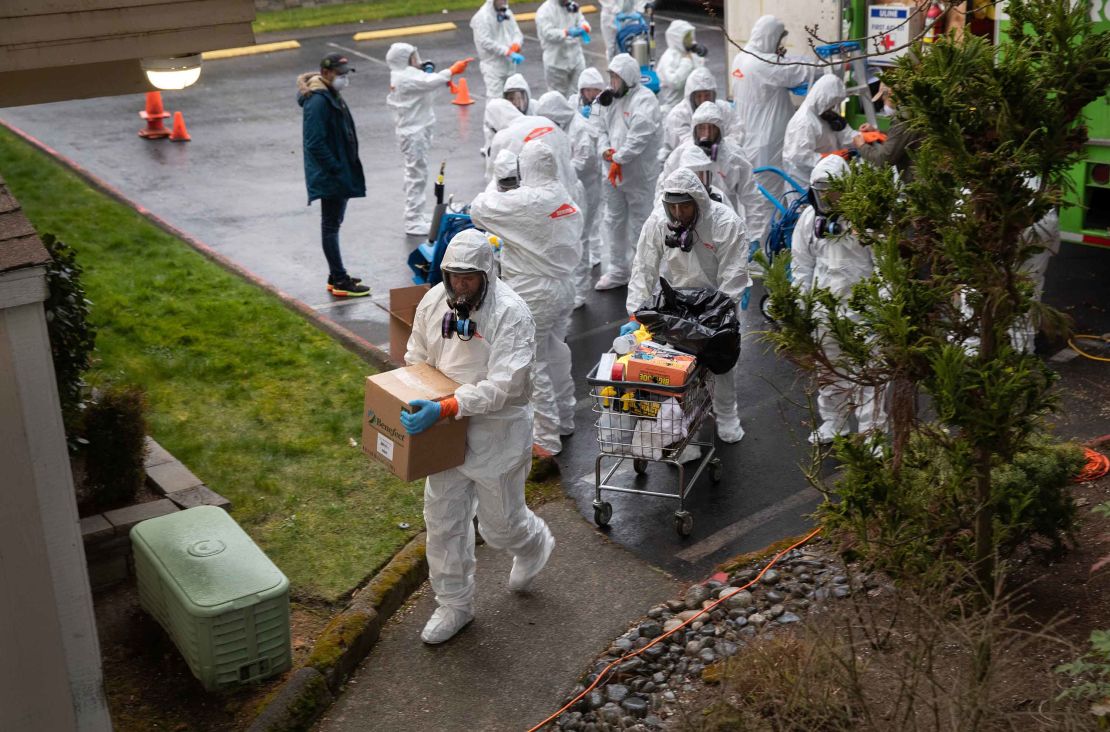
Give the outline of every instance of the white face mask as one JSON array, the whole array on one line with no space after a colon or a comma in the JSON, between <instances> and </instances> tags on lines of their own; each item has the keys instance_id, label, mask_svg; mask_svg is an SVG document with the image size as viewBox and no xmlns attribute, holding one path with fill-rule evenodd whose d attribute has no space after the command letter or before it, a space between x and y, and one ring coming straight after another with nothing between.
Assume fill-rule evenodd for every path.
<instances>
[{"instance_id":1,"label":"white face mask","mask_svg":"<svg viewBox=\"0 0 1110 732\"><path fill-rule=\"evenodd\" d=\"M345 73L344 75L340 75L334 78L331 83L332 88L336 91L341 91L347 87L349 83L349 78Z\"/></svg>"}]
</instances>

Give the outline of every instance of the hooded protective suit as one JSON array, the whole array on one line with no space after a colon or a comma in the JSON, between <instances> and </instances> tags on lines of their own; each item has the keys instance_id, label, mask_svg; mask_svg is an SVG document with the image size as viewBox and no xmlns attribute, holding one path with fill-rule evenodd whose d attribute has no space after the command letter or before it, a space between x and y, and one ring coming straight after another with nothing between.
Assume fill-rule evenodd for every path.
<instances>
[{"instance_id":1,"label":"hooded protective suit","mask_svg":"<svg viewBox=\"0 0 1110 732\"><path fill-rule=\"evenodd\" d=\"M485 190L489 192L495 192L499 190L498 186L498 182L504 179L511 178L516 178L519 186L519 169L518 156L514 153L506 149L499 152L493 163L492 168L493 176L487 185Z\"/></svg>"},{"instance_id":2,"label":"hooded protective suit","mask_svg":"<svg viewBox=\"0 0 1110 732\"><path fill-rule=\"evenodd\" d=\"M580 37L568 33L570 29L588 27L580 11L569 12L560 0L547 0L536 10L535 21L537 34L543 50L543 59L545 78L548 90L555 91L566 96L573 94L578 76L585 67L585 61Z\"/></svg>"},{"instance_id":3,"label":"hooded protective suit","mask_svg":"<svg viewBox=\"0 0 1110 732\"><path fill-rule=\"evenodd\" d=\"M661 195L664 182L671 172L682 166L683 155L690 147L697 147L696 126L702 124L714 125L720 132L713 168L714 174L713 183L726 195L726 201L740 216L751 240L762 241L767 223L763 197L756 186L751 165L736 142L724 134L725 121L718 106L710 103L701 105L693 115L690 131L685 141L671 153L664 166L656 191L657 196Z\"/></svg>"},{"instance_id":4,"label":"hooded protective suit","mask_svg":"<svg viewBox=\"0 0 1110 732\"><path fill-rule=\"evenodd\" d=\"M616 45L617 21L617 15L623 13L644 13L647 0L600 0L601 11L600 16L601 31L606 47L607 58L612 59L619 51Z\"/></svg>"},{"instance_id":5,"label":"hooded protective suit","mask_svg":"<svg viewBox=\"0 0 1110 732\"><path fill-rule=\"evenodd\" d=\"M519 157L521 187L511 191L479 194L471 204L470 212L475 224L504 239L501 255L502 277L528 305L535 323L536 341L536 367L532 402L535 412L533 442L555 455L561 451L560 435L573 432L575 403L570 350L565 340L574 301L573 275L581 257L582 217L576 204L559 180L554 152L541 139L525 143Z\"/></svg>"},{"instance_id":6,"label":"hooded protective suit","mask_svg":"<svg viewBox=\"0 0 1110 732\"><path fill-rule=\"evenodd\" d=\"M580 202L585 212L584 234L584 253L590 268L601 261L603 248L602 239L602 186L604 180L602 162L598 153L599 130L596 121L584 114L581 93L584 89L604 90L607 86L597 68L589 67L578 78L577 111L569 126L569 133L572 149L572 162L583 189L583 198ZM598 107L596 101L588 107L591 115ZM585 303L585 295L580 295L580 299L576 299L576 306Z\"/></svg>"},{"instance_id":7,"label":"hooded protective suit","mask_svg":"<svg viewBox=\"0 0 1110 732\"><path fill-rule=\"evenodd\" d=\"M522 74L514 73L506 79L504 83L503 96L512 91L523 91L527 101L524 110L519 110L523 114L528 115L532 115L536 114L533 98L529 84Z\"/></svg>"},{"instance_id":8,"label":"hooded protective suit","mask_svg":"<svg viewBox=\"0 0 1110 732\"><path fill-rule=\"evenodd\" d=\"M415 47L406 43L393 43L385 56L390 70L390 90L386 101L395 122L395 132L405 164L404 178L405 206L404 220L406 233L427 233L429 222L424 214L428 179L427 154L431 144L435 118L432 95L446 89L451 76L450 70L446 69L431 74L409 64L409 59L416 51Z\"/></svg>"},{"instance_id":9,"label":"hooded protective suit","mask_svg":"<svg viewBox=\"0 0 1110 732\"><path fill-rule=\"evenodd\" d=\"M689 138L692 125L692 116L695 109L693 95L699 92L712 92L716 95L718 91L716 82L711 71L702 67L692 70L686 81L683 101L674 105L664 118L662 143L659 154L660 161L665 161L673 149ZM734 138L737 144L743 145L743 134L736 124L734 111L728 102L718 98L713 102L720 109L728 135Z\"/></svg>"},{"instance_id":10,"label":"hooded protective suit","mask_svg":"<svg viewBox=\"0 0 1110 732\"><path fill-rule=\"evenodd\" d=\"M1034 288L1034 298L1039 302L1043 293L1046 273L1051 257L1060 250L1060 231L1058 211L1052 210L1038 222L1024 231L1022 237L1025 243L1040 245L1043 249L1029 257L1022 266L1022 273L1031 278ZM1033 353L1037 328L1032 318L1026 318L1012 329L1011 339L1015 348L1023 353Z\"/></svg>"},{"instance_id":11,"label":"hooded protective suit","mask_svg":"<svg viewBox=\"0 0 1110 732\"><path fill-rule=\"evenodd\" d=\"M511 11L507 11L509 15L507 19L499 22L492 0L485 0L481 8L472 16L470 23L479 59L480 68L485 84L487 100L501 97L506 79L513 73L514 65L510 58L514 45L517 50L523 45L523 36Z\"/></svg>"},{"instance_id":12,"label":"hooded protective suit","mask_svg":"<svg viewBox=\"0 0 1110 732\"><path fill-rule=\"evenodd\" d=\"M834 75L824 75L818 79L810 89L805 99L788 124L786 131L783 153L783 169L800 184L810 180L810 174L823 155L852 146L855 130L845 122L842 131L835 131L819 116L829 110L837 111L846 98L846 91L844 81Z\"/></svg>"},{"instance_id":13,"label":"hooded protective suit","mask_svg":"<svg viewBox=\"0 0 1110 732\"><path fill-rule=\"evenodd\" d=\"M652 208L654 188L659 168L657 156L661 138L661 116L657 99L652 92L640 84L640 70L635 60L629 54L617 54L609 64L609 69L620 77L629 89L623 97L614 99L608 107L598 105L599 142L598 150L601 157L611 150L612 160L618 167L609 166L610 171L619 170L621 178L603 184L605 208L602 226L610 246L608 269L596 285L597 289L607 289L628 283L630 262L639 233Z\"/></svg>"},{"instance_id":14,"label":"hooded protective suit","mask_svg":"<svg viewBox=\"0 0 1110 732\"><path fill-rule=\"evenodd\" d=\"M487 166L491 164L493 157L490 153L491 144L496 133L506 128L515 120L523 116L513 104L504 99L490 99L486 105L483 116L484 145L482 151L486 158Z\"/></svg>"},{"instance_id":15,"label":"hooded protective suit","mask_svg":"<svg viewBox=\"0 0 1110 732\"><path fill-rule=\"evenodd\" d=\"M791 61L808 62L805 57L778 57L777 49L785 31L784 22L771 15L759 17L753 27L749 41L741 52L734 57L731 71L733 96L740 126L744 131L747 157L754 167L770 166L781 167L781 155L786 127L795 110L789 89L811 82L817 74L816 66L790 65Z\"/></svg>"},{"instance_id":16,"label":"hooded protective suit","mask_svg":"<svg viewBox=\"0 0 1110 732\"><path fill-rule=\"evenodd\" d=\"M497 277L492 251L484 234L471 228L456 235L446 249L442 267L476 270L485 274L487 285L484 301L471 314L481 335L465 341L441 336L442 317L449 311L447 288L443 282L430 289L417 308L405 358L406 364L428 363L461 384L455 393L459 417L469 416L465 462L460 466L427 477L424 500L429 576L438 604L467 614L473 613L475 585L474 522L475 511L483 538L490 546L508 551L521 561L533 560L554 542L546 525L525 506L524 485L531 460L531 409L529 402L535 349L533 320L524 301Z\"/></svg>"},{"instance_id":17,"label":"hooded protective suit","mask_svg":"<svg viewBox=\"0 0 1110 732\"><path fill-rule=\"evenodd\" d=\"M792 280L804 293L819 287L825 288L840 299L840 312L851 315L846 304L854 285L872 274L874 268L871 250L861 245L855 235L850 232L837 236L816 237L815 224L819 212L812 205L804 208L795 225L791 246L791 264ZM861 433L881 428L885 420L880 399L876 399L875 388L861 387L847 380L822 377L827 383L818 388L817 407L823 424L809 437L812 443L828 444L835 436L848 431L848 420L854 409ZM829 180L847 175L849 167L840 156L829 156L820 160L814 168L809 179L811 186L826 187ZM822 334L823 347L830 359L838 358L841 352L835 341Z\"/></svg>"},{"instance_id":18,"label":"hooded protective suit","mask_svg":"<svg viewBox=\"0 0 1110 732\"><path fill-rule=\"evenodd\" d=\"M711 200L705 187L692 170L681 168L672 173L663 184L664 191L688 195L695 201L698 211L693 233L693 248L688 252L665 244L671 220L662 206L655 210L645 224L637 244L635 261L626 299L626 309L631 316L651 296L662 273L673 286L711 288L719 290L738 304L745 289L751 286L747 252L748 237L743 222L729 206ZM713 398L718 434L725 442L735 442L742 438L743 432L738 416L734 368L727 373L715 377Z\"/></svg>"},{"instance_id":19,"label":"hooded protective suit","mask_svg":"<svg viewBox=\"0 0 1110 732\"><path fill-rule=\"evenodd\" d=\"M536 105L538 114L553 121L568 134L568 142L570 143L571 167L575 174L575 186L571 193L582 215L583 223L583 242L588 236L586 226L595 226L597 202L587 199L585 184L578 173L574 138L570 137L571 126L576 117L581 117L570 100L559 92L549 91L542 95ZM575 308L584 303L590 288L590 250L588 246L582 246L582 255L574 273L575 289ZM591 152L596 156L596 145ZM595 181L595 195L597 186Z\"/></svg>"},{"instance_id":20,"label":"hooded protective suit","mask_svg":"<svg viewBox=\"0 0 1110 732\"><path fill-rule=\"evenodd\" d=\"M695 31L694 26L685 20L674 20L668 27L665 33L667 47L656 65L656 71L659 77L660 89L658 96L661 108L664 114L681 102L685 95L685 85L692 71L705 66L705 59L687 50L686 41L688 33L692 38Z\"/></svg>"},{"instance_id":21,"label":"hooded protective suit","mask_svg":"<svg viewBox=\"0 0 1110 732\"><path fill-rule=\"evenodd\" d=\"M515 153L519 156L526 142L541 138L555 154L559 180L576 200L580 195L579 184L572 165L570 141L566 133L550 118L539 116L518 116L496 134L491 141L487 165L488 167L501 151L506 149Z\"/></svg>"}]
</instances>

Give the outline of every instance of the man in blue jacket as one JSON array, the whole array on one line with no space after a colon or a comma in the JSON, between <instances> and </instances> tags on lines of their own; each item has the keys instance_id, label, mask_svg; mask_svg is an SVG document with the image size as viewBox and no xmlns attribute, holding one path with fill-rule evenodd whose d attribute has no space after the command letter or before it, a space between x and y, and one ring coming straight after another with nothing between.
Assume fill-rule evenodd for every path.
<instances>
[{"instance_id":1,"label":"man in blue jacket","mask_svg":"<svg viewBox=\"0 0 1110 732\"><path fill-rule=\"evenodd\" d=\"M370 294L370 289L357 278L350 276L343 266L339 243L339 232L349 198L365 197L365 180L358 154L358 141L352 116L340 93L348 85L351 68L346 57L339 53L332 53L322 58L320 71L300 75L297 80L298 103L303 109L304 168L309 204L320 198L322 245L329 269L327 289L335 297L362 297Z\"/></svg>"}]
</instances>

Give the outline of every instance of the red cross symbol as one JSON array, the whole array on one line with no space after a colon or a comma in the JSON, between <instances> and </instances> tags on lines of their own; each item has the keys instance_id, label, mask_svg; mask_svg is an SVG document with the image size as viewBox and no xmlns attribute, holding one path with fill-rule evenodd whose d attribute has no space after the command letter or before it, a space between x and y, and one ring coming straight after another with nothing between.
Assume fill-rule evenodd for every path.
<instances>
[{"instance_id":1,"label":"red cross symbol","mask_svg":"<svg viewBox=\"0 0 1110 732\"><path fill-rule=\"evenodd\" d=\"M888 51L897 44L891 39L889 34L883 36L883 38L880 42L880 44L884 49Z\"/></svg>"}]
</instances>

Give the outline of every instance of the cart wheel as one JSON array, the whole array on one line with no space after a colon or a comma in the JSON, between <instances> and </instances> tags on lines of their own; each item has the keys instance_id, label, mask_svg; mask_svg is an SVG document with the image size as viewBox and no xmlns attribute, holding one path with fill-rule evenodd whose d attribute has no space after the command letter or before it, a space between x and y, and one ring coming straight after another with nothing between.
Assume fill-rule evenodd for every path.
<instances>
[{"instance_id":1,"label":"cart wheel","mask_svg":"<svg viewBox=\"0 0 1110 732\"><path fill-rule=\"evenodd\" d=\"M608 502L602 502L600 503L594 502L594 520L597 525L601 527L608 526L612 517L613 510L612 505Z\"/></svg>"},{"instance_id":2,"label":"cart wheel","mask_svg":"<svg viewBox=\"0 0 1110 732\"><path fill-rule=\"evenodd\" d=\"M646 459L633 459L633 468L636 474L641 475L646 474L648 464Z\"/></svg>"},{"instance_id":3,"label":"cart wheel","mask_svg":"<svg viewBox=\"0 0 1110 732\"><path fill-rule=\"evenodd\" d=\"M761 313L766 320L770 322L775 322L775 319L771 315L769 311L770 299L769 294L763 294L758 305Z\"/></svg>"},{"instance_id":4,"label":"cart wheel","mask_svg":"<svg viewBox=\"0 0 1110 732\"><path fill-rule=\"evenodd\" d=\"M683 537L687 537L692 533L693 525L693 517L688 511L675 512L674 519L675 529L678 534Z\"/></svg>"},{"instance_id":5,"label":"cart wheel","mask_svg":"<svg viewBox=\"0 0 1110 732\"><path fill-rule=\"evenodd\" d=\"M712 482L717 483L721 480L723 472L722 464L720 459L714 458L710 463L710 477Z\"/></svg>"}]
</instances>

